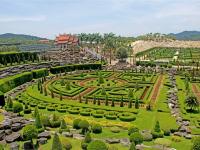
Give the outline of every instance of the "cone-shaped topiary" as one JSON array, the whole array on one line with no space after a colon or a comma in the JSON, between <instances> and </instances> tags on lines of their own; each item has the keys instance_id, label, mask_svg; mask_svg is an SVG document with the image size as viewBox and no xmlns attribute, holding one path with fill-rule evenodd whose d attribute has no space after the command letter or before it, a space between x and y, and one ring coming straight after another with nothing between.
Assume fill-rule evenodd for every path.
<instances>
[{"instance_id":1,"label":"cone-shaped topiary","mask_svg":"<svg viewBox=\"0 0 200 150\"><path fill-rule=\"evenodd\" d=\"M62 150L62 145L59 137L57 133L56 132L53 138L52 146L51 150Z\"/></svg>"}]
</instances>

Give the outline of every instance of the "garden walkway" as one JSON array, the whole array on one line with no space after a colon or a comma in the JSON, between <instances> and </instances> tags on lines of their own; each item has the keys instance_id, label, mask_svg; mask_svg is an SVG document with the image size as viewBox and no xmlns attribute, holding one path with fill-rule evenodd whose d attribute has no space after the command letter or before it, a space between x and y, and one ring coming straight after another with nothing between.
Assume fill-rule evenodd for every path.
<instances>
[{"instance_id":1,"label":"garden walkway","mask_svg":"<svg viewBox=\"0 0 200 150\"><path fill-rule=\"evenodd\" d=\"M200 91L198 87L195 83L192 83L192 91L199 101L200 101Z\"/></svg>"},{"instance_id":2,"label":"garden walkway","mask_svg":"<svg viewBox=\"0 0 200 150\"><path fill-rule=\"evenodd\" d=\"M154 104L155 103L157 98L159 94L159 91L163 81L164 77L163 75L160 75L157 81L156 80L156 84L154 86L152 94L153 93L151 96L151 103Z\"/></svg>"}]
</instances>

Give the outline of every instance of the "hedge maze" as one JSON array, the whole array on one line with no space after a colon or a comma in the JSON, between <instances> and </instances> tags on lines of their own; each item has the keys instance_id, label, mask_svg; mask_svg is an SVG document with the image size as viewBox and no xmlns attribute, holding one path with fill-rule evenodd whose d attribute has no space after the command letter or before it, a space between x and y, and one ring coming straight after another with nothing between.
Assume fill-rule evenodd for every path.
<instances>
[{"instance_id":1,"label":"hedge maze","mask_svg":"<svg viewBox=\"0 0 200 150\"><path fill-rule=\"evenodd\" d=\"M64 113L74 114L84 116L90 116L96 118L104 118L113 120L117 119L123 121L132 121L136 119L137 110L134 109L137 102L141 107L144 107L150 98L151 93L158 76L152 73L121 72L117 71L117 72L99 70L95 72L93 71L81 72L73 74L67 74L57 75L53 78L45 79L47 78L37 79L36 83L29 87L22 93L17 96L17 100L21 103L28 105L28 107L33 107L38 106L39 109L45 109L48 111L56 111ZM41 69L36 72L43 72L43 75L46 75L46 71ZM41 76L41 74L37 73L36 77ZM36 73L33 71L33 75ZM122 109L125 107L127 109Z\"/></svg>"}]
</instances>

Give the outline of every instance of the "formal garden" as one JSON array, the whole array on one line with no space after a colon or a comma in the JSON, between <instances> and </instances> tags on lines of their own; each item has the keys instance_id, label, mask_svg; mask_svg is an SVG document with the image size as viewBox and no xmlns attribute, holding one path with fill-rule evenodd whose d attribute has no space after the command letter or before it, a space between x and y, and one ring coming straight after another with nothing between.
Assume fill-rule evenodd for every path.
<instances>
[{"instance_id":1,"label":"formal garden","mask_svg":"<svg viewBox=\"0 0 200 150\"><path fill-rule=\"evenodd\" d=\"M5 145L4 149L35 149L69 149L76 150L80 149L97 150L111 150L115 149L124 150L131 150L136 148L151 149L160 149L169 147L186 150L190 149L198 144L199 139L197 138L200 133L199 106L199 99L200 81L198 77L199 71L195 69L191 71L171 69L167 70L159 70L146 68L142 68L122 71L118 70L102 70L101 64L70 65L51 67L49 70L45 68L22 73L2 79L0 80L1 102L3 109L0 118L2 120L0 137L1 139L1 145Z\"/></svg>"}]
</instances>

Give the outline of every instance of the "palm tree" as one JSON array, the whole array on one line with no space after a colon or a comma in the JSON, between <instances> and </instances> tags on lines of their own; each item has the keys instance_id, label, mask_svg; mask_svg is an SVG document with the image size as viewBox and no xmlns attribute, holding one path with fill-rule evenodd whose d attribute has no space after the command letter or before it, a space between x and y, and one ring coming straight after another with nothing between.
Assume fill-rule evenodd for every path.
<instances>
[{"instance_id":1,"label":"palm tree","mask_svg":"<svg viewBox=\"0 0 200 150\"><path fill-rule=\"evenodd\" d=\"M199 108L200 103L199 102L197 98L197 97L194 96L194 95L190 95L186 98L185 102L186 106L190 108L191 112L192 111L196 109Z\"/></svg>"}]
</instances>

